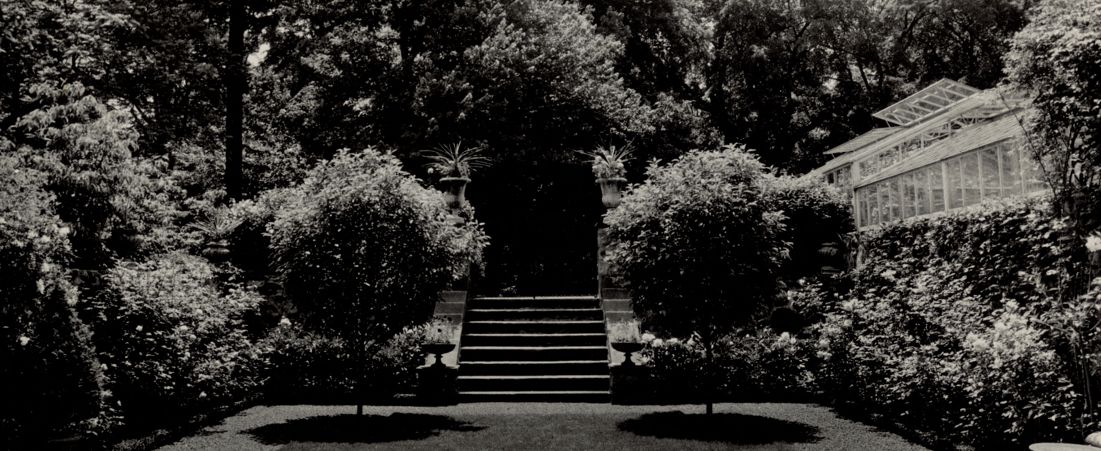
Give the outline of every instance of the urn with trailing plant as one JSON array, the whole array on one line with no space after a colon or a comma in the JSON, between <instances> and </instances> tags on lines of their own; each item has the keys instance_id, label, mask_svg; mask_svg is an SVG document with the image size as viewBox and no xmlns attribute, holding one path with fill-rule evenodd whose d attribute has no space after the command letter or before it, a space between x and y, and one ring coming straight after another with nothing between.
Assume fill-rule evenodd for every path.
<instances>
[{"instance_id":1,"label":"urn with trailing plant","mask_svg":"<svg viewBox=\"0 0 1101 451\"><path fill-rule=\"evenodd\" d=\"M465 189L470 180L470 176L473 171L487 167L489 163L489 159L482 155L480 147L463 147L461 142L448 145L441 145L436 148L422 151L422 153L429 161L427 165L429 173L440 175L439 181L444 193L445 201L450 208L455 209L461 208L465 201Z\"/></svg>"},{"instance_id":2,"label":"urn with trailing plant","mask_svg":"<svg viewBox=\"0 0 1101 451\"><path fill-rule=\"evenodd\" d=\"M629 146L618 147L613 145L601 147L590 153L585 153L591 160L591 165L593 173L601 190L601 202L607 208L614 208L620 205L622 189L627 181L625 164L629 161L631 152Z\"/></svg>"},{"instance_id":3,"label":"urn with trailing plant","mask_svg":"<svg viewBox=\"0 0 1101 451\"><path fill-rule=\"evenodd\" d=\"M442 367L446 365L442 361L442 355L452 351L457 345L453 342L455 330L455 327L448 318L436 317L426 327L424 342L422 345L422 350L429 355L434 355L436 360L432 365L434 367Z\"/></svg>"},{"instance_id":4,"label":"urn with trailing plant","mask_svg":"<svg viewBox=\"0 0 1101 451\"><path fill-rule=\"evenodd\" d=\"M608 327L609 341L614 350L624 353L624 361L621 366L635 366L630 355L641 350L643 346L640 330L640 323L636 320L628 320L609 323Z\"/></svg>"}]
</instances>

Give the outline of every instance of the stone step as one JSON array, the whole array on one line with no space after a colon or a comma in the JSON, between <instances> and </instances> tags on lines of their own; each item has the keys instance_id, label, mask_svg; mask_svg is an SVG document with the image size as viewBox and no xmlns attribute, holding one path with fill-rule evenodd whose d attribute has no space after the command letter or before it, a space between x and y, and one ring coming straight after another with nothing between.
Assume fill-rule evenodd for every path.
<instances>
[{"instance_id":1,"label":"stone step","mask_svg":"<svg viewBox=\"0 0 1101 451\"><path fill-rule=\"evenodd\" d=\"M533 361L576 360L598 360L607 357L607 348L602 346L464 346L462 351L463 360L484 361Z\"/></svg>"},{"instance_id":2,"label":"stone step","mask_svg":"<svg viewBox=\"0 0 1101 451\"><path fill-rule=\"evenodd\" d=\"M459 391L460 402L569 402L592 403L610 403L610 391Z\"/></svg>"},{"instance_id":3,"label":"stone step","mask_svg":"<svg viewBox=\"0 0 1101 451\"><path fill-rule=\"evenodd\" d=\"M588 360L524 361L484 361L468 360L464 353L459 372L461 376L472 375L508 375L512 376L531 375L605 375L609 373L607 358Z\"/></svg>"},{"instance_id":4,"label":"stone step","mask_svg":"<svg viewBox=\"0 0 1101 451\"><path fill-rule=\"evenodd\" d=\"M567 346L571 345L578 346L606 346L606 335L602 333L567 333L563 334L545 333L477 333L464 335L462 342L464 346Z\"/></svg>"},{"instance_id":5,"label":"stone step","mask_svg":"<svg viewBox=\"0 0 1101 451\"><path fill-rule=\"evenodd\" d=\"M599 308L600 305L596 297L577 296L579 297L480 297L472 299L468 303L469 308L490 309L541 308L545 309L568 308Z\"/></svg>"},{"instance_id":6,"label":"stone step","mask_svg":"<svg viewBox=\"0 0 1101 451\"><path fill-rule=\"evenodd\" d=\"M610 377L606 374L600 375L529 375L525 376L505 375L488 375L478 376L464 375L458 377L459 391L606 391L610 389Z\"/></svg>"},{"instance_id":7,"label":"stone step","mask_svg":"<svg viewBox=\"0 0 1101 451\"><path fill-rule=\"evenodd\" d=\"M604 322L600 320L466 320L464 327L464 332L473 334L478 333L604 333Z\"/></svg>"},{"instance_id":8,"label":"stone step","mask_svg":"<svg viewBox=\"0 0 1101 451\"><path fill-rule=\"evenodd\" d=\"M471 308L466 311L466 318L471 321L490 320L533 320L552 319L575 320L603 320L603 311L597 307L591 308L557 308L553 309L533 308Z\"/></svg>"}]
</instances>

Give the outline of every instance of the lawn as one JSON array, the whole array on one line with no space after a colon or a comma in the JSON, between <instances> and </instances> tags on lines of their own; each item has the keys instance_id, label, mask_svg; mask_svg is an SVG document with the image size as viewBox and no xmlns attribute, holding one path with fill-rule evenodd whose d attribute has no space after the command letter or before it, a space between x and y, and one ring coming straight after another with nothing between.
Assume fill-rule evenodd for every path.
<instances>
[{"instance_id":1,"label":"lawn","mask_svg":"<svg viewBox=\"0 0 1101 451\"><path fill-rule=\"evenodd\" d=\"M484 403L442 407L369 407L363 417L355 417L353 406L261 406L252 408L161 449L170 450L220 449L254 450L275 449L654 449L823 450L924 450L896 436L862 424L842 419L825 407L803 404L718 404L713 419L704 418L701 406L618 406L594 404L530 404Z\"/></svg>"}]
</instances>

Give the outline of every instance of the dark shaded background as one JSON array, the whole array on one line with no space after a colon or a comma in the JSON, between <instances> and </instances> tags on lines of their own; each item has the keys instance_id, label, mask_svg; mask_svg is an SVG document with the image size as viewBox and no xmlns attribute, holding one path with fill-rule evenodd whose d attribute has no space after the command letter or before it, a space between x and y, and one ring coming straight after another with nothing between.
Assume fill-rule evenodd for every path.
<instances>
[{"instance_id":1,"label":"dark shaded background","mask_svg":"<svg viewBox=\"0 0 1101 451\"><path fill-rule=\"evenodd\" d=\"M550 161L505 162L475 175L467 191L468 200L475 207L477 220L483 223L492 241L485 254L485 268L475 282L475 290L481 295L509 294L532 295L565 294L592 294L596 292L596 229L603 211L599 189L589 168L584 164Z\"/></svg>"}]
</instances>

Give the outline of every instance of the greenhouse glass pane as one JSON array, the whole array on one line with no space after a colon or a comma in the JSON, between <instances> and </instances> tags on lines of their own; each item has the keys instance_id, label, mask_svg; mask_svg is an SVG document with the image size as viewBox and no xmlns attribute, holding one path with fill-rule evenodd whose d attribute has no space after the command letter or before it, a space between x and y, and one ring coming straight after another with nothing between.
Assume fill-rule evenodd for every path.
<instances>
[{"instance_id":1,"label":"greenhouse glass pane","mask_svg":"<svg viewBox=\"0 0 1101 451\"><path fill-rule=\"evenodd\" d=\"M1002 173L1003 184L1006 191L1006 195L1013 195L1020 194L1022 183L1019 164L1019 155L1020 151L1016 143L1011 142L1005 147L1001 153Z\"/></svg>"},{"instance_id":2,"label":"greenhouse glass pane","mask_svg":"<svg viewBox=\"0 0 1101 451\"><path fill-rule=\"evenodd\" d=\"M932 208L930 212L939 212L945 210L945 194L943 186L943 167L944 163L939 163L930 167L927 172L931 195L930 200Z\"/></svg>"},{"instance_id":3,"label":"greenhouse glass pane","mask_svg":"<svg viewBox=\"0 0 1101 451\"><path fill-rule=\"evenodd\" d=\"M979 155L982 175L983 195L984 199L994 199L1002 196L999 178L999 163L997 146L994 146L981 150Z\"/></svg>"},{"instance_id":4,"label":"greenhouse glass pane","mask_svg":"<svg viewBox=\"0 0 1101 451\"><path fill-rule=\"evenodd\" d=\"M914 172L914 183L916 191L916 215L922 215L929 214L931 210L928 181L928 169L922 169ZM939 164L936 168L939 172Z\"/></svg>"},{"instance_id":5,"label":"greenhouse glass pane","mask_svg":"<svg viewBox=\"0 0 1101 451\"><path fill-rule=\"evenodd\" d=\"M869 187L865 187L869 209L868 219L868 225L873 225L880 222L880 217L878 205L878 193L876 184Z\"/></svg>"},{"instance_id":6,"label":"greenhouse glass pane","mask_svg":"<svg viewBox=\"0 0 1101 451\"><path fill-rule=\"evenodd\" d=\"M959 158L953 158L947 162L948 202L948 209L961 208L963 205L963 189L961 177L961 163Z\"/></svg>"},{"instance_id":7,"label":"greenhouse glass pane","mask_svg":"<svg viewBox=\"0 0 1101 451\"><path fill-rule=\"evenodd\" d=\"M887 222L893 219L890 214L891 210L890 208L891 204L890 200L889 187L885 181L877 184L879 196L880 216L880 222Z\"/></svg>"},{"instance_id":8,"label":"greenhouse glass pane","mask_svg":"<svg viewBox=\"0 0 1101 451\"><path fill-rule=\"evenodd\" d=\"M916 198L914 178L913 173L908 173L901 177L902 199L902 218L909 218L916 215Z\"/></svg>"},{"instance_id":9,"label":"greenhouse glass pane","mask_svg":"<svg viewBox=\"0 0 1101 451\"><path fill-rule=\"evenodd\" d=\"M858 190L854 193L854 197L856 204L857 218L857 226L862 227L866 225L867 211L867 204L864 190Z\"/></svg>"},{"instance_id":10,"label":"greenhouse glass pane","mask_svg":"<svg viewBox=\"0 0 1101 451\"><path fill-rule=\"evenodd\" d=\"M978 152L971 152L961 156L962 167L963 171L964 201L964 205L967 206L980 202L980 189Z\"/></svg>"},{"instance_id":11,"label":"greenhouse glass pane","mask_svg":"<svg viewBox=\"0 0 1101 451\"><path fill-rule=\"evenodd\" d=\"M895 220L902 219L902 213L901 208L903 200L901 193L900 182L898 178L890 179L888 186L889 186L890 206L891 209L890 214L890 220Z\"/></svg>"}]
</instances>

